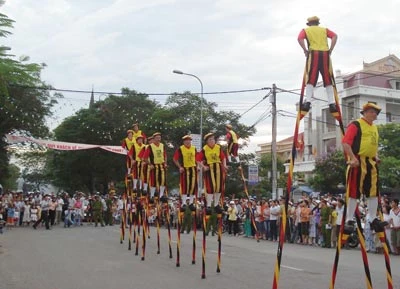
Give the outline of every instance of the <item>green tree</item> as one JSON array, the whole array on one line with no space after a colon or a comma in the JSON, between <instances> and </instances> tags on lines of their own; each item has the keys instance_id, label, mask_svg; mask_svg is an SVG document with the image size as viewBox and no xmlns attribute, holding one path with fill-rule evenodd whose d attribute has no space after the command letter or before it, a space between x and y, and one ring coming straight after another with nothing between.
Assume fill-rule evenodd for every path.
<instances>
[{"instance_id":1,"label":"green tree","mask_svg":"<svg viewBox=\"0 0 400 289\"><path fill-rule=\"evenodd\" d=\"M271 176L272 168L272 154L268 153L269 154L263 154L261 158L258 162L259 170L259 176L261 180L257 185L252 188L252 190L259 192L261 196L265 197L270 198L272 197L271 193L272 189L272 180ZM286 182L285 169L283 162L279 159L277 159L277 187L285 190L286 186Z\"/></svg>"},{"instance_id":2,"label":"green tree","mask_svg":"<svg viewBox=\"0 0 400 289\"><path fill-rule=\"evenodd\" d=\"M45 149L34 146L33 145L34 149L26 152L20 153L15 153L15 156L18 161L18 165L19 165L23 168L22 173L22 177L25 181L27 185L29 185L31 190L39 191L41 189L42 185L46 185L50 183L50 179L48 173L47 175L45 167L46 161L46 157L48 153Z\"/></svg>"},{"instance_id":3,"label":"green tree","mask_svg":"<svg viewBox=\"0 0 400 289\"><path fill-rule=\"evenodd\" d=\"M400 189L400 160L397 158L400 154L400 124L396 123L390 123L378 126L380 139L379 144L380 147L379 152L379 156L381 160L379 167L379 178L382 191L389 189L396 190Z\"/></svg>"},{"instance_id":4,"label":"green tree","mask_svg":"<svg viewBox=\"0 0 400 289\"><path fill-rule=\"evenodd\" d=\"M338 191L338 184L346 184L345 176L346 164L343 152L338 150L329 153L321 157L317 158L315 163L314 176L309 182L313 188L322 192L329 192L333 193Z\"/></svg>"},{"instance_id":5,"label":"green tree","mask_svg":"<svg viewBox=\"0 0 400 289\"><path fill-rule=\"evenodd\" d=\"M146 95L124 88L121 96L109 95L105 100L97 102L90 108L80 110L75 115L68 118L54 130L55 140L78 143L106 145L119 145L126 136L126 130L131 128L133 123L139 122L142 130L146 132L151 129L145 120L151 118L158 105ZM62 189L70 191L81 190L88 192L98 191L107 192L109 182L115 182L119 188L123 188L123 180L125 171L125 155L110 153L100 149L78 151L51 151L47 161L48 173L51 177L54 185Z\"/></svg>"},{"instance_id":6,"label":"green tree","mask_svg":"<svg viewBox=\"0 0 400 289\"><path fill-rule=\"evenodd\" d=\"M8 170L9 174L9 176L8 177L4 179L3 188L4 191L9 190L16 190L17 188L17 179L18 179L20 175L20 171L19 167L14 164L9 164Z\"/></svg>"},{"instance_id":7,"label":"green tree","mask_svg":"<svg viewBox=\"0 0 400 289\"><path fill-rule=\"evenodd\" d=\"M379 134L379 154L381 158L386 156L390 157L398 157L400 154L400 124L396 123L389 123L387 124L378 126Z\"/></svg>"},{"instance_id":8,"label":"green tree","mask_svg":"<svg viewBox=\"0 0 400 289\"><path fill-rule=\"evenodd\" d=\"M48 129L45 123L45 118L51 114L51 108L56 102L55 98L51 98L47 89L48 87L41 79L40 73L45 66L44 64L29 63L29 57L23 56L16 60L13 55L8 54L10 48L2 46L0 48L0 154L0 183L9 176L8 166L9 160L9 156L6 149L7 144L2 137L6 134L17 131L35 136L44 136L48 134ZM0 13L0 37L6 37L11 35L10 29L13 27L13 20L9 19L6 15Z\"/></svg>"}]
</instances>

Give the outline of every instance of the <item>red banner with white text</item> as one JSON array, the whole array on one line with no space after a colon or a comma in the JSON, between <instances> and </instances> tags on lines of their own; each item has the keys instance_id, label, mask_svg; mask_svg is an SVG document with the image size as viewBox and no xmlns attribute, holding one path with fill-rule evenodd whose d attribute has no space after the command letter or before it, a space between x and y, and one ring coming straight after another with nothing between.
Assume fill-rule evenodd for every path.
<instances>
[{"instance_id":1,"label":"red banner with white text","mask_svg":"<svg viewBox=\"0 0 400 289\"><path fill-rule=\"evenodd\" d=\"M86 144L74 143L55 141L39 139L31 138L33 137L17 136L7 134L6 137L9 144L19 143L24 142L32 142L50 149L59 150L69 151L78 150L84 150L88 149L99 148L111 152L126 155L127 151L120 146L95 145L91 144Z\"/></svg>"}]
</instances>

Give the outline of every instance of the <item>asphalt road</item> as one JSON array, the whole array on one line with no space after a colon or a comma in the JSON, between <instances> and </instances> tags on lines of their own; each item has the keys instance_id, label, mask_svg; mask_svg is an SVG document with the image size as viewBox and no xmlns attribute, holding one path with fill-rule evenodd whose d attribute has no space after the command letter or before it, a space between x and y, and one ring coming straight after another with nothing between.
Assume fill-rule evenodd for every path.
<instances>
[{"instance_id":1,"label":"asphalt road","mask_svg":"<svg viewBox=\"0 0 400 289\"><path fill-rule=\"evenodd\" d=\"M135 250L128 251L128 240L120 244L118 226L100 228L86 225L82 227L65 229L59 226L47 231L42 228L35 230L28 228L17 228L0 235L0 289L117 289L128 288L153 289L157 288L168 289L214 288L219 289L245 289L272 288L277 248L277 243L262 241L258 243L254 240L241 237L231 237L223 235L221 272L216 274L218 242L216 237L208 237L206 255L206 279L201 279L201 257L202 231L197 233L196 265L192 265L192 235L181 234L181 266L176 268L176 230L172 230L173 259L169 258L167 230L161 229L161 253L157 255L156 229L151 227L151 239L147 241L146 257L145 261L141 261L140 255L135 257ZM316 289L329 287L335 250L290 244L285 244L282 261L279 288ZM356 289L367 288L360 250L342 250L336 282L336 289ZM387 288L386 273L383 255L371 253L368 255L374 289ZM400 256L391 256L391 263L394 288L400 288Z\"/></svg>"}]
</instances>

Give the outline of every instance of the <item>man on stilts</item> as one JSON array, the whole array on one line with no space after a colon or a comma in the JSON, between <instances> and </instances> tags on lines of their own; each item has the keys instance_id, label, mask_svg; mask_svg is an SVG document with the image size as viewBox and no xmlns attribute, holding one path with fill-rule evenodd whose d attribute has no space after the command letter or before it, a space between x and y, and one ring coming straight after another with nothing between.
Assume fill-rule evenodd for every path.
<instances>
[{"instance_id":1,"label":"man on stilts","mask_svg":"<svg viewBox=\"0 0 400 289\"><path fill-rule=\"evenodd\" d=\"M183 232L183 227L181 228L182 222L186 216L186 212L190 213L188 220L191 220L191 214L196 221L196 204L192 202L197 202L198 182L198 177L196 159L197 152L196 147L192 145L192 138L189 134L182 137L183 144L175 152L173 158L175 165L179 168L180 178L180 197L178 217L178 245L177 250L180 251L180 234L182 229ZM195 262L195 246L196 228L193 226L193 240L192 263L193 265ZM179 256L177 252L177 266L179 266ZM185 224L189 229L191 224ZM190 208L189 212L187 205ZM194 226L196 226L196 222L195 222ZM187 232L191 230L187 230Z\"/></svg>"},{"instance_id":2,"label":"man on stilts","mask_svg":"<svg viewBox=\"0 0 400 289\"><path fill-rule=\"evenodd\" d=\"M122 147L127 151L126 162L127 172L127 176L129 176L131 175L132 165L133 160L131 154L130 156L129 152L134 144L135 143L135 139L133 136L133 130L128 130L127 132L127 136L122 142Z\"/></svg>"},{"instance_id":3,"label":"man on stilts","mask_svg":"<svg viewBox=\"0 0 400 289\"><path fill-rule=\"evenodd\" d=\"M153 142L149 145L144 153L143 157L146 161L149 167L150 171L150 198L154 198L156 190L159 194L159 197L161 201L167 200L164 197L166 182L166 175L167 157L165 148L163 143L161 143L161 133L157 132L153 134Z\"/></svg>"},{"instance_id":4,"label":"man on stilts","mask_svg":"<svg viewBox=\"0 0 400 289\"><path fill-rule=\"evenodd\" d=\"M145 146L143 142L144 137L140 135L136 137L136 141L135 142L128 153L129 156L132 161L132 167L133 189L136 195L137 191L143 188L142 179L142 160L139 155L141 151Z\"/></svg>"},{"instance_id":5,"label":"man on stilts","mask_svg":"<svg viewBox=\"0 0 400 289\"><path fill-rule=\"evenodd\" d=\"M179 169L180 177L180 184L181 202L182 206L181 209L184 213L187 199L189 197L189 205L192 211L194 211L195 207L193 204L195 196L197 196L198 188L198 178L196 162L196 156L197 152L195 146L192 145L192 138L190 135L186 135L182 137L183 143L174 153L173 160L176 165Z\"/></svg>"},{"instance_id":6,"label":"man on stilts","mask_svg":"<svg viewBox=\"0 0 400 289\"><path fill-rule=\"evenodd\" d=\"M226 124L225 128L226 130L226 140L228 143L227 153L228 161L230 164L232 161L232 156L238 165L240 161L238 154L239 145L238 142L238 135L233 131L232 126L231 124Z\"/></svg>"},{"instance_id":7,"label":"man on stilts","mask_svg":"<svg viewBox=\"0 0 400 289\"><path fill-rule=\"evenodd\" d=\"M143 143L147 142L146 141L146 137L145 133L141 130L139 129L139 125L138 123L134 123L132 126L133 134L133 138L136 140L139 136L143 137Z\"/></svg>"},{"instance_id":8,"label":"man on stilts","mask_svg":"<svg viewBox=\"0 0 400 289\"><path fill-rule=\"evenodd\" d=\"M221 194L224 194L225 184L225 174L227 170L226 159L225 155L220 145L216 144L216 141L214 133L208 133L203 137L206 143L201 151L198 155L198 162L203 171L203 175L204 183L206 190L207 215L211 215L211 205L214 201L215 210L217 214L221 213L223 209L220 203Z\"/></svg>"},{"instance_id":9,"label":"man on stilts","mask_svg":"<svg viewBox=\"0 0 400 289\"><path fill-rule=\"evenodd\" d=\"M307 112L310 110L311 106L310 100L312 99L314 87L316 86L318 79L319 73L321 73L323 79L323 83L327 93L328 99L329 111L335 118L339 117L339 109L336 104L334 96L334 81L331 60L330 56L337 42L337 34L326 28L319 26L319 19L316 15L307 19L307 24L309 27L302 30L298 36L298 43L302 48L307 59L306 72L306 78L305 85L306 83L305 94L306 99L302 104L301 111ZM330 48L327 39L331 39ZM308 42L306 47L305 40Z\"/></svg>"},{"instance_id":10,"label":"man on stilts","mask_svg":"<svg viewBox=\"0 0 400 289\"><path fill-rule=\"evenodd\" d=\"M351 170L348 183L349 189L349 197L347 207L346 220L344 232L348 234L351 233L354 224L353 217L357 207L357 201L363 193L367 200L368 213L371 221L372 219L371 228L377 232L382 232L388 223L379 220L376 216L378 205L379 192L378 183L379 178L377 165L379 164L378 151L378 144L379 136L377 126L373 123L377 118L381 110L379 106L373 103L364 104L361 112L362 118L352 122L348 127L342 142L343 148L346 155L349 159L348 164Z\"/></svg>"}]
</instances>

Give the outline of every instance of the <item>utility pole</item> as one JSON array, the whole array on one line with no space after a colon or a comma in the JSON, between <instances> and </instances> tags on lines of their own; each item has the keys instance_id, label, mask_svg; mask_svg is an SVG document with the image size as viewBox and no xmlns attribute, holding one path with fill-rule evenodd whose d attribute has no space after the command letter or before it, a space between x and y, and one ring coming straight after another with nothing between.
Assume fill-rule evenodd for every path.
<instances>
[{"instance_id":1,"label":"utility pole","mask_svg":"<svg viewBox=\"0 0 400 289\"><path fill-rule=\"evenodd\" d=\"M272 140L271 144L272 156L272 195L275 195L277 199L278 198L277 193L277 148L276 144L277 128L277 123L276 96L276 86L274 83L272 86L272 93L270 101L272 105Z\"/></svg>"}]
</instances>

